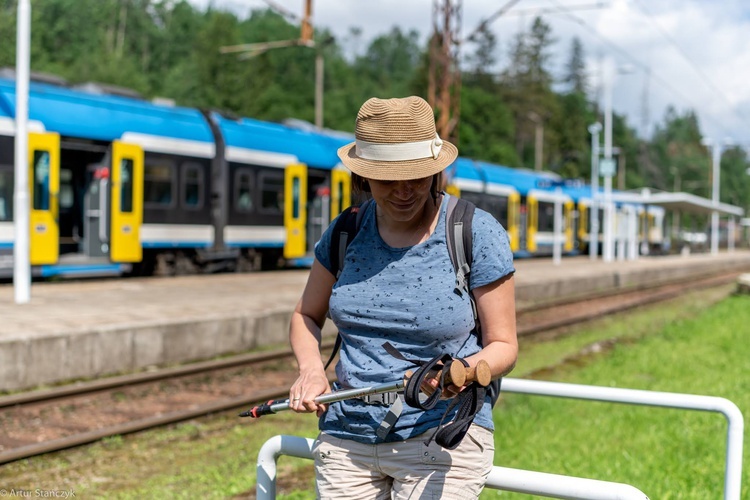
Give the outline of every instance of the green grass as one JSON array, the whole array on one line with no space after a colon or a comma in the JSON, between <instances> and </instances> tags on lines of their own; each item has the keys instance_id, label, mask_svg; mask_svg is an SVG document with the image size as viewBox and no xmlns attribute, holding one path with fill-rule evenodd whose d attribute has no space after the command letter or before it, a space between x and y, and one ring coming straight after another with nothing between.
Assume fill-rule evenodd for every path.
<instances>
[{"instance_id":1,"label":"green grass","mask_svg":"<svg viewBox=\"0 0 750 500\"><path fill-rule=\"evenodd\" d=\"M496 465L626 483L637 487L653 499L697 499L722 498L723 492L727 426L725 418L717 413L588 402L512 394L507 394L496 410ZM617 345L609 352L582 367L564 366L555 372L552 380L585 384L717 396L729 399L744 411L746 427L750 421L750 343L747 338L750 333L750 296L733 296L707 310L695 319L676 320L634 344ZM742 498L750 498L748 475L743 472ZM500 492L487 490L481 498L495 498ZM524 495L503 493L503 498L531 498ZM744 465L750 460L750 452L744 451Z\"/></svg>"},{"instance_id":2,"label":"green grass","mask_svg":"<svg viewBox=\"0 0 750 500\"><path fill-rule=\"evenodd\" d=\"M695 499L722 498L726 421L717 414L505 394L496 408L496 465L628 483L634 485L654 499ZM733 401L747 414L750 410L750 343L744 338L750 331L750 296L735 296L714 304L727 295L728 288L698 293L627 315L600 320L570 335L543 342L522 341L520 359L512 377L536 376L547 380L723 396ZM108 439L92 445L0 466L0 488L74 490L78 498L246 498L255 489L255 463L260 445L275 434L317 435L315 417L283 413L256 421L237 418L236 411L161 429ZM311 461L282 456L279 461L279 499L296 500L314 499ZM524 498L528 496L486 489L481 498ZM588 346L615 342L613 347L590 355ZM743 498L750 498L747 474L743 478ZM750 460L747 450L744 464Z\"/></svg>"},{"instance_id":3,"label":"green grass","mask_svg":"<svg viewBox=\"0 0 750 500\"><path fill-rule=\"evenodd\" d=\"M0 488L31 489L74 490L78 498L152 499L195 498L226 498L255 489L255 466L258 450L266 440L277 434L316 435L317 421L313 415L278 414L265 421L237 418L237 412L217 417L207 418L174 426L170 428L139 433L131 436L109 438L92 445L12 463L0 467ZM279 475L292 475L296 469L309 467L310 461L285 457L279 464Z\"/></svg>"}]
</instances>

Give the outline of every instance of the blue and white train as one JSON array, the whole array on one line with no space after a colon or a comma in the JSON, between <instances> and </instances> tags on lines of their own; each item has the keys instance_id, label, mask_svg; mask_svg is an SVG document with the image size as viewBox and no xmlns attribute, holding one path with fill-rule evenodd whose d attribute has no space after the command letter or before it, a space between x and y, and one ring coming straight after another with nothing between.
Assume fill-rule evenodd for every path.
<instances>
[{"instance_id":1,"label":"blue and white train","mask_svg":"<svg viewBox=\"0 0 750 500\"><path fill-rule=\"evenodd\" d=\"M335 150L353 139L346 134L264 122L115 94L102 86L88 85L78 88L36 81L31 83L29 101L30 257L34 276L128 274L177 274L274 268L281 265L309 264L314 244L336 215L351 203L350 174L340 163ZM564 253L571 254L586 250L587 202L585 191L565 187L561 195L548 186L550 176L461 158L452 166L449 190L468 198L497 217L508 230L513 250L519 257L552 254L554 202L559 198L563 205ZM12 276L15 107L15 81L7 75L0 75L0 276ZM661 222L646 218L652 228Z\"/></svg>"},{"instance_id":2,"label":"blue and white train","mask_svg":"<svg viewBox=\"0 0 750 500\"><path fill-rule=\"evenodd\" d=\"M30 246L33 274L44 276L63 274L174 273L275 267L281 259L291 261L307 257L312 244L335 215L350 202L349 175L339 164L336 149L351 139L333 134L319 134L271 123L226 117L216 113L149 102L141 99L75 89L44 83L32 83L29 101ZM0 78L0 274L12 270L13 220L15 82Z\"/></svg>"},{"instance_id":3,"label":"blue and white train","mask_svg":"<svg viewBox=\"0 0 750 500\"><path fill-rule=\"evenodd\" d=\"M566 255L574 255L589 252L592 206L592 192L590 186L584 186L582 182L565 180L553 173L511 168L463 158L459 158L449 171L451 178L449 188L452 192L470 200L493 215L501 222L508 232L515 257L548 256L552 254L555 240L555 205L559 203L561 217L559 228L561 235L561 252ZM664 208L657 206L646 206L641 203L615 202L613 230L616 243L621 244L626 241L636 241L639 254L662 253L664 242ZM599 208L596 212L600 223L596 253L601 253L604 222L603 210ZM628 238L627 230L633 226L633 217L629 214L636 214L635 234ZM600 189L597 198L602 204L603 193Z\"/></svg>"}]
</instances>

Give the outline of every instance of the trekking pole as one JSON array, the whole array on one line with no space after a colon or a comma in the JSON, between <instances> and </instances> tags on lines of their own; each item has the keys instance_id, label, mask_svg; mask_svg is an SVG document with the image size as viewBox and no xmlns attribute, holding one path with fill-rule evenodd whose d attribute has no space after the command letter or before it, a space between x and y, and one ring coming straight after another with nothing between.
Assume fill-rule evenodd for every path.
<instances>
[{"instance_id":1,"label":"trekking pole","mask_svg":"<svg viewBox=\"0 0 750 500\"><path fill-rule=\"evenodd\" d=\"M403 389L411 375L410 371L399 381L358 388L342 390L318 396L314 401L319 404L326 404L369 395L390 392L397 392ZM491 375L490 368L486 361L480 360L476 367L466 368L460 363L452 363L448 373L445 379L446 383L452 383L458 386L462 386L469 382L476 381L485 387L490 383ZM265 415L273 414L290 409L289 399L270 400L247 411L240 413L239 417L247 417L258 418Z\"/></svg>"}]
</instances>

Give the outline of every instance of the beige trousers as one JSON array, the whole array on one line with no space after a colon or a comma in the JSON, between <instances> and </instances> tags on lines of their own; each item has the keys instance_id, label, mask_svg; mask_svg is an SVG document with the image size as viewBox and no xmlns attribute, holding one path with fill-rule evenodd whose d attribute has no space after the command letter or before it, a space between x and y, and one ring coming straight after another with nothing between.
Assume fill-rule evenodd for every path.
<instances>
[{"instance_id":1,"label":"beige trousers","mask_svg":"<svg viewBox=\"0 0 750 500\"><path fill-rule=\"evenodd\" d=\"M332 437L324 433L319 435L313 449L316 473L317 497L325 500L384 499L477 499L493 466L494 442L492 431L472 424L465 437L456 449L448 450L439 446L433 441L428 445L424 444L432 431L405 441L372 445Z\"/></svg>"}]
</instances>

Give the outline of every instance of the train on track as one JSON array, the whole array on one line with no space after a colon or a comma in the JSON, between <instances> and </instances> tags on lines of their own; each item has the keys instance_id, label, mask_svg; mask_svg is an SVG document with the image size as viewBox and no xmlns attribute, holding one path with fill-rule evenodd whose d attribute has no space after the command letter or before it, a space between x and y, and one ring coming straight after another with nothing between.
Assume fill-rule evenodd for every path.
<instances>
[{"instance_id":1,"label":"train on track","mask_svg":"<svg viewBox=\"0 0 750 500\"><path fill-rule=\"evenodd\" d=\"M29 98L29 138L30 256L33 276L164 275L253 270L310 265L313 246L333 219L352 202L349 173L336 156L337 148L354 140L352 135L291 123L279 124L178 106L166 100L150 101L122 90L93 83L72 87L62 82L32 81ZM587 252L592 191L549 175L460 158L449 169L448 191L467 198L494 215L507 228L513 251L519 257L552 254L555 203L562 205L563 254ZM15 82L11 71L0 72L0 276L12 276L15 107ZM663 241L663 208L634 206L629 210L638 211L641 251L658 251Z\"/></svg>"}]
</instances>

